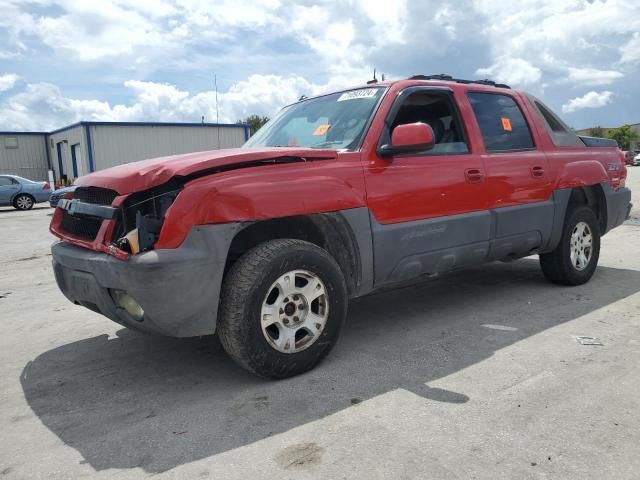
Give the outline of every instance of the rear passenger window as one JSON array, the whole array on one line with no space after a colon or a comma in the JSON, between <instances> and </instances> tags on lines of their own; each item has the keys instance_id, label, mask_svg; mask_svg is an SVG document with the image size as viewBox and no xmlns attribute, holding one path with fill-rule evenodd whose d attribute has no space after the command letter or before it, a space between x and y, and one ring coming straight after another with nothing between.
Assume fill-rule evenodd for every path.
<instances>
[{"instance_id":1,"label":"rear passenger window","mask_svg":"<svg viewBox=\"0 0 640 480\"><path fill-rule=\"evenodd\" d=\"M478 93L469 93L468 96L480 128L487 152L497 152L532 149L534 145L529 128L519 107L510 96L500 94Z\"/></svg>"},{"instance_id":2,"label":"rear passenger window","mask_svg":"<svg viewBox=\"0 0 640 480\"><path fill-rule=\"evenodd\" d=\"M540 113L543 117L549 127L553 132L564 133L567 131L553 113L552 113L544 106L539 102L535 101L534 103L536 107Z\"/></svg>"}]
</instances>

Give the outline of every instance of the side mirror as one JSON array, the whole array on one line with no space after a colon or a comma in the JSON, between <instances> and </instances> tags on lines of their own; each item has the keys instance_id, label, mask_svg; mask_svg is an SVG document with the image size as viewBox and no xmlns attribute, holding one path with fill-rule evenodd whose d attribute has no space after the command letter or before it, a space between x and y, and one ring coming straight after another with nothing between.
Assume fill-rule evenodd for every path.
<instances>
[{"instance_id":1,"label":"side mirror","mask_svg":"<svg viewBox=\"0 0 640 480\"><path fill-rule=\"evenodd\" d=\"M391 145L384 145L379 148L378 153L383 157L390 157L398 154L417 153L431 149L434 145L434 134L432 128L428 124L422 123L410 123L396 126L392 134L391 141Z\"/></svg>"}]
</instances>

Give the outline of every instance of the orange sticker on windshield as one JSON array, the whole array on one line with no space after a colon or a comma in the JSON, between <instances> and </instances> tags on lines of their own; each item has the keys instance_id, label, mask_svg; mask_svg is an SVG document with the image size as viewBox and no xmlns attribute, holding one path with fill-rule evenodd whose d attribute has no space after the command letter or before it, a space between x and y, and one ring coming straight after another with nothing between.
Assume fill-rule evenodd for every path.
<instances>
[{"instance_id":1,"label":"orange sticker on windshield","mask_svg":"<svg viewBox=\"0 0 640 480\"><path fill-rule=\"evenodd\" d=\"M512 130L510 119L506 117L503 117L501 118L503 130L511 132Z\"/></svg>"},{"instance_id":2,"label":"orange sticker on windshield","mask_svg":"<svg viewBox=\"0 0 640 480\"><path fill-rule=\"evenodd\" d=\"M325 135L330 128L332 126L329 124L322 124L317 127L313 133L314 136L321 136Z\"/></svg>"}]
</instances>

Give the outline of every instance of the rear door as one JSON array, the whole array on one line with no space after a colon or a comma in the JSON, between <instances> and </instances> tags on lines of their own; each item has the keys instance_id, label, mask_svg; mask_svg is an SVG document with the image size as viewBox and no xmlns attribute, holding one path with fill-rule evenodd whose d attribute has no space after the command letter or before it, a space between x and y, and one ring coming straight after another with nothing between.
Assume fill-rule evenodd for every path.
<instances>
[{"instance_id":1,"label":"rear door","mask_svg":"<svg viewBox=\"0 0 640 480\"><path fill-rule=\"evenodd\" d=\"M480 156L471 150L453 93L447 87L409 87L398 94L386 117L385 127L377 145L388 143L393 129L400 124L421 122L429 124L434 132L435 145L433 149L418 154L400 155L391 158L382 158L374 152L365 164L365 176L368 204L371 213L375 259L375 280L378 285L411 279L423 274L435 273L483 261L487 256L490 225L483 162Z\"/></svg>"},{"instance_id":2,"label":"rear door","mask_svg":"<svg viewBox=\"0 0 640 480\"><path fill-rule=\"evenodd\" d=\"M546 154L536 142L531 126L527 122L519 96L510 92L477 92L470 91L467 95L476 119L484 151L482 156L486 171L486 182L488 193L488 206L495 216L495 232L492 239L491 258L519 257L543 247L550 236L553 220L554 205L551 197L552 191L551 175Z\"/></svg>"}]
</instances>

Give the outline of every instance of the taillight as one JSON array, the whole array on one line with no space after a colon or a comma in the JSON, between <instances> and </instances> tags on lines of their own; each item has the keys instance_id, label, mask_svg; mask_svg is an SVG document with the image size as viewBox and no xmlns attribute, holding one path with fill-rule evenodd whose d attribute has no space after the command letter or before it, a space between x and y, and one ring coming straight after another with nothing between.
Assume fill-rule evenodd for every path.
<instances>
[{"instance_id":1,"label":"taillight","mask_svg":"<svg viewBox=\"0 0 640 480\"><path fill-rule=\"evenodd\" d=\"M45 183L43 186L43 190L47 190L50 189L50 185L49 183Z\"/></svg>"}]
</instances>

